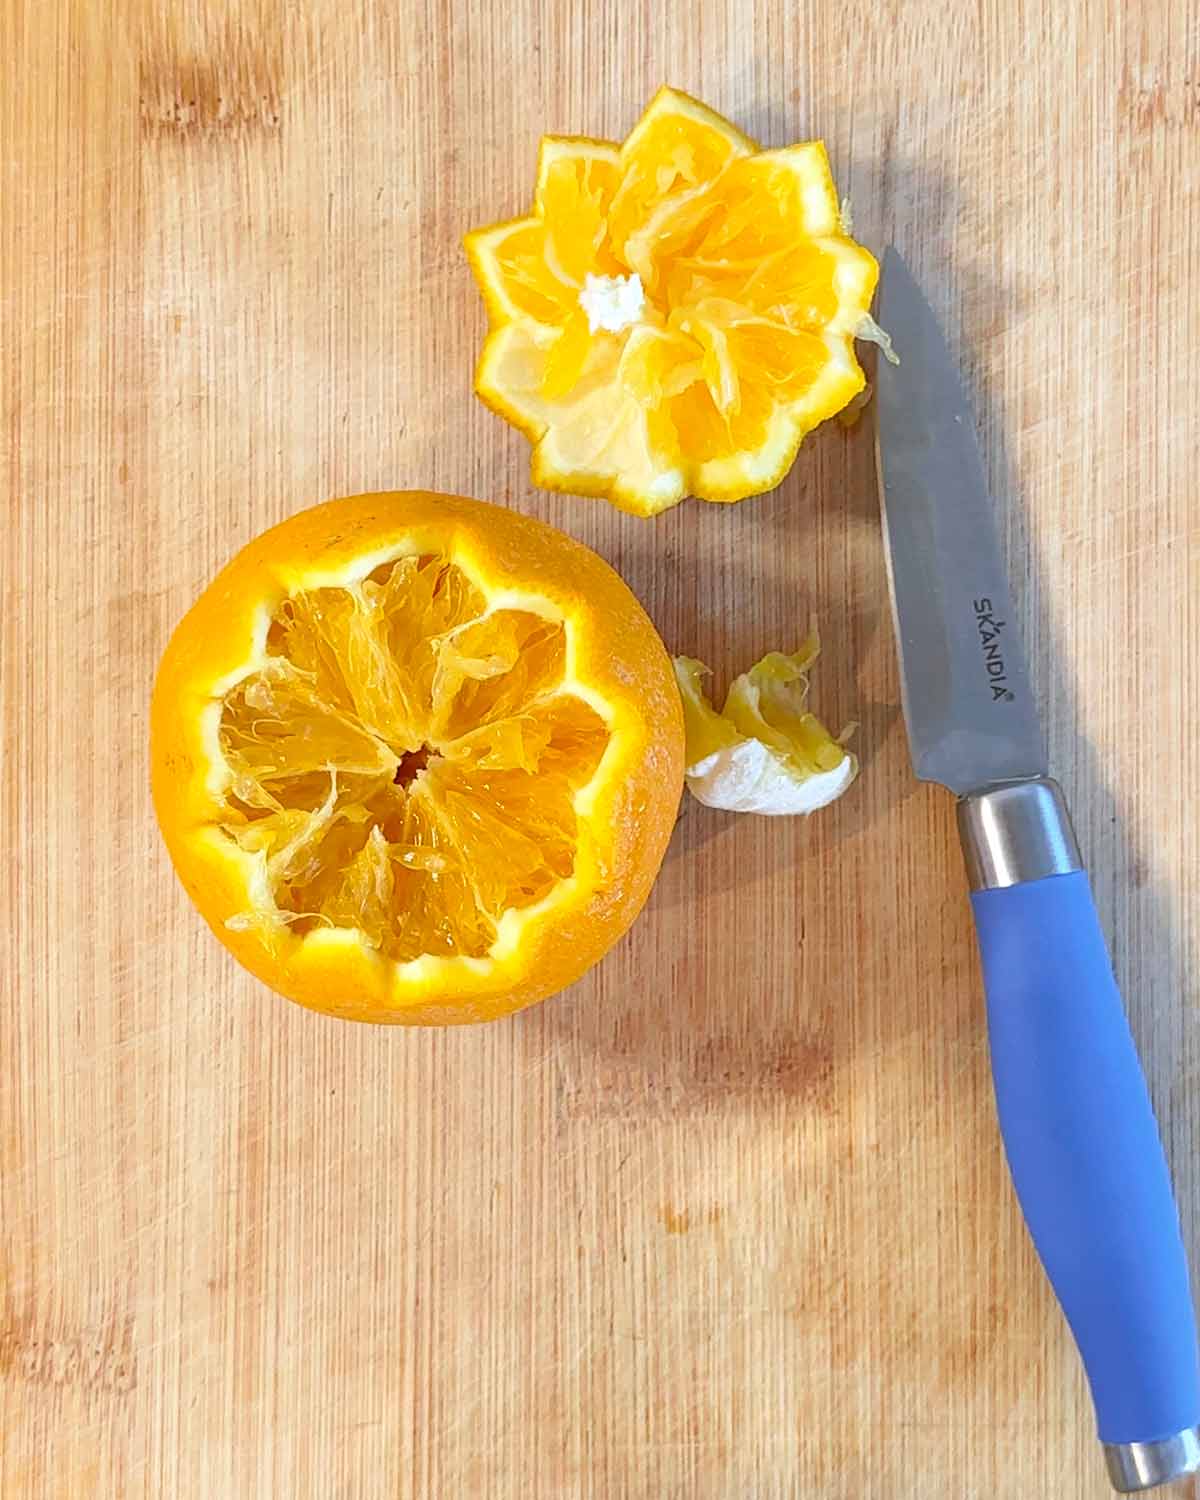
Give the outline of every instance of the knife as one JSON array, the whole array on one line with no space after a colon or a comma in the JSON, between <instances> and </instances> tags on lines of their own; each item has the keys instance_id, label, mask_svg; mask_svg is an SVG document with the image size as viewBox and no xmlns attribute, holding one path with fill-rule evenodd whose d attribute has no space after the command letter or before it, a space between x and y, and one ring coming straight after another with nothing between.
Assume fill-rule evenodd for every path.
<instances>
[{"instance_id":1,"label":"knife","mask_svg":"<svg viewBox=\"0 0 1200 1500\"><path fill-rule=\"evenodd\" d=\"M995 1098L1008 1163L1029 1231L1076 1341L1088 1377L1110 1480L1121 1493L1147 1489L1200 1469L1200 1367L1187 1263L1158 1129L1061 789L1050 777L998 544L973 420L960 377L932 312L899 254L889 249L883 263L879 317L903 361L897 368L881 361L877 376L877 457L882 515L902 678L903 706L915 775L954 792L983 972Z\"/></svg>"}]
</instances>

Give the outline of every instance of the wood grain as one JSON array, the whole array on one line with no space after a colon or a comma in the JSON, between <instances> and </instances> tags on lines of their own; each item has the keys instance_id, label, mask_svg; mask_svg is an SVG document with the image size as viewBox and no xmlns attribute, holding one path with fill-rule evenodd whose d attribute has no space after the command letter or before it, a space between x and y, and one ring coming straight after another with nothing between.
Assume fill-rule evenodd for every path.
<instances>
[{"instance_id":1,"label":"wood grain","mask_svg":"<svg viewBox=\"0 0 1200 1500\"><path fill-rule=\"evenodd\" d=\"M445 3L0 0L2 590L0 954L0 1493L8 1500L89 1497L533 1497L667 1500L1090 1497L1106 1494L1079 1368L1020 1227L993 1128L976 967L947 798L912 783L899 721L868 430L820 432L779 492L731 510L689 504L651 524L530 488L525 444L469 396L483 318L458 246L461 231L524 206L541 129L621 135L663 78L699 94L773 145L822 134L867 243L895 239L931 290L976 386L990 469L1059 769L1072 797L1177 1176L1187 1240L1200 1256L1196 873L1200 869L1196 391L1200 388L1200 30L1187 0L846 4L833 0ZM811 822L732 819L688 805L650 907L626 942L575 991L506 1025L455 1034L399 1034L324 1022L266 994L213 943L172 879L149 812L145 740L148 684L171 625L220 563L265 524L330 495L411 484L497 497L562 525L620 567L669 641L730 673L819 618L827 644L815 695L829 720L859 719L866 770L852 796Z\"/></svg>"}]
</instances>

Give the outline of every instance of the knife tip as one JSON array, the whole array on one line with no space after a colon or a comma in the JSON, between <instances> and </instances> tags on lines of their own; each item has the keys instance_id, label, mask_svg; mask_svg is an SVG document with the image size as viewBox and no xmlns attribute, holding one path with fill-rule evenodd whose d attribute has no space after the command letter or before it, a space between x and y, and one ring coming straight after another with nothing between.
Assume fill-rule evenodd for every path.
<instances>
[{"instance_id":1,"label":"knife tip","mask_svg":"<svg viewBox=\"0 0 1200 1500\"><path fill-rule=\"evenodd\" d=\"M880 264L880 282L881 288L890 281L914 281L913 276L907 262L893 243L888 243L884 248Z\"/></svg>"}]
</instances>

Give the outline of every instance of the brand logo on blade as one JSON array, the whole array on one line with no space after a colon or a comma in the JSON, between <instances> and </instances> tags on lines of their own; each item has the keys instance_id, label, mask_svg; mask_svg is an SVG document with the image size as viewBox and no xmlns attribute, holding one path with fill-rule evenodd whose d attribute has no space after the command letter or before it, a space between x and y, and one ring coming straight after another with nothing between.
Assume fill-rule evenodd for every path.
<instances>
[{"instance_id":1,"label":"brand logo on blade","mask_svg":"<svg viewBox=\"0 0 1200 1500\"><path fill-rule=\"evenodd\" d=\"M995 619L993 602L985 597L973 601L977 628L993 701L1014 701L1014 693L1009 689L1002 648L1001 633L1006 627L1006 622Z\"/></svg>"}]
</instances>

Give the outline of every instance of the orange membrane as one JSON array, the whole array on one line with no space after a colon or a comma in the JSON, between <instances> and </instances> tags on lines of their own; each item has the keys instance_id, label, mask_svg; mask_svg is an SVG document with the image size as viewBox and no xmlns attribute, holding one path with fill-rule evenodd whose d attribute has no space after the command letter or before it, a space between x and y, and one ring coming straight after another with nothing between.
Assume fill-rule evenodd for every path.
<instances>
[{"instance_id":1,"label":"orange membrane","mask_svg":"<svg viewBox=\"0 0 1200 1500\"><path fill-rule=\"evenodd\" d=\"M576 793L593 779L610 736L600 715L565 686L565 626L527 609L494 609L459 567L440 556L420 556L385 564L359 584L305 590L283 601L268 630L268 660L224 695L219 736L230 777L220 827L246 853L261 857L273 906L229 919L235 927L285 922L300 934L321 926L357 929L371 947L400 963L426 955L482 957L491 949L502 914L538 903L573 874L577 842Z\"/></svg>"}]
</instances>

